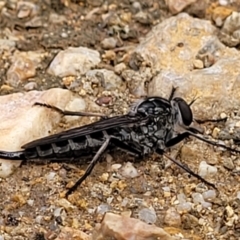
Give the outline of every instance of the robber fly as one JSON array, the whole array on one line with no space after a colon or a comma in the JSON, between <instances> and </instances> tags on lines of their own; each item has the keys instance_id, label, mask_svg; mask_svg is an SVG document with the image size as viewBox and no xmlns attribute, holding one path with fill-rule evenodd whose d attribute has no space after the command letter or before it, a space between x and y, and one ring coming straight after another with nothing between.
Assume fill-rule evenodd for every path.
<instances>
[{"instance_id":1,"label":"robber fly","mask_svg":"<svg viewBox=\"0 0 240 240\"><path fill-rule=\"evenodd\" d=\"M207 184L215 188L215 185L207 181L199 175L195 173L185 165L167 155L166 153L167 149L180 142L187 137L192 136L212 145L221 147L234 152L240 152L236 150L210 140L206 139L202 136L202 130L194 125L193 115L189 104L181 98L177 97L173 98L175 88L168 99L157 97L148 97L137 102L130 110L127 114L108 118L100 114L63 111L55 106L39 103L34 104L47 107L66 115L91 116L101 116L102 119L90 124L65 131L59 133L35 140L23 146L21 151L12 152L0 151L0 158L16 160L41 159L56 159L60 160L77 159L82 162L81 158L92 155L93 157L85 172L71 188L67 191L66 195L72 193L89 175L100 158L106 150L117 148L129 153L139 158L144 158L154 153L163 155L192 175Z\"/></svg>"}]
</instances>

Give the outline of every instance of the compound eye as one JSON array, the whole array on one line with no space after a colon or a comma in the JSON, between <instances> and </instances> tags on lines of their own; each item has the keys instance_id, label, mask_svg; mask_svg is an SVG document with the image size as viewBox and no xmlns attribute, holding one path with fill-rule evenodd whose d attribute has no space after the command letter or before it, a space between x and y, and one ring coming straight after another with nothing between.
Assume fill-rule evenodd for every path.
<instances>
[{"instance_id":1,"label":"compound eye","mask_svg":"<svg viewBox=\"0 0 240 240\"><path fill-rule=\"evenodd\" d=\"M177 103L181 114L183 123L187 126L188 126L192 123L193 119L193 115L190 107L186 102L186 101L181 98L174 98L173 100Z\"/></svg>"}]
</instances>

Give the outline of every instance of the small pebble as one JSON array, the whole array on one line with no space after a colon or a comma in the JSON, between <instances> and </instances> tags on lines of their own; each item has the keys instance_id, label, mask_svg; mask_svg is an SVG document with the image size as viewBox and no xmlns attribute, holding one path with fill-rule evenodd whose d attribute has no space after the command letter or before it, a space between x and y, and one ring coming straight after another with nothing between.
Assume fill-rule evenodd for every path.
<instances>
[{"instance_id":1,"label":"small pebble","mask_svg":"<svg viewBox=\"0 0 240 240\"><path fill-rule=\"evenodd\" d=\"M76 207L70 203L67 199L63 198L62 198L58 200L57 203L58 205L62 207L67 211L68 211L72 210Z\"/></svg>"},{"instance_id":2,"label":"small pebble","mask_svg":"<svg viewBox=\"0 0 240 240\"><path fill-rule=\"evenodd\" d=\"M109 177L109 173L104 173L100 176L100 180L103 182L106 182L107 181Z\"/></svg>"},{"instance_id":3,"label":"small pebble","mask_svg":"<svg viewBox=\"0 0 240 240\"><path fill-rule=\"evenodd\" d=\"M63 211L63 210L62 206L61 208L56 208L53 213L53 216L56 217L60 216L62 211Z\"/></svg>"},{"instance_id":4,"label":"small pebble","mask_svg":"<svg viewBox=\"0 0 240 240\"><path fill-rule=\"evenodd\" d=\"M219 0L219 5L223 6L227 6L229 3L229 1L227 0Z\"/></svg>"},{"instance_id":5,"label":"small pebble","mask_svg":"<svg viewBox=\"0 0 240 240\"><path fill-rule=\"evenodd\" d=\"M43 217L44 216L38 215L35 219L36 223L41 224Z\"/></svg>"},{"instance_id":6,"label":"small pebble","mask_svg":"<svg viewBox=\"0 0 240 240\"><path fill-rule=\"evenodd\" d=\"M186 197L184 193L181 193L177 195L177 198L180 204L183 203L187 202L186 201Z\"/></svg>"},{"instance_id":7,"label":"small pebble","mask_svg":"<svg viewBox=\"0 0 240 240\"><path fill-rule=\"evenodd\" d=\"M167 226L175 227L179 227L181 224L181 217L179 213L178 213L174 207L169 208L166 212L166 214L164 220L165 224L169 225Z\"/></svg>"},{"instance_id":8,"label":"small pebble","mask_svg":"<svg viewBox=\"0 0 240 240\"><path fill-rule=\"evenodd\" d=\"M233 170L235 167L233 162L231 158L224 158L223 162L223 166L229 170Z\"/></svg>"},{"instance_id":9,"label":"small pebble","mask_svg":"<svg viewBox=\"0 0 240 240\"><path fill-rule=\"evenodd\" d=\"M29 206L33 206L34 202L34 200L30 199L29 200L28 198L27 203Z\"/></svg>"},{"instance_id":10,"label":"small pebble","mask_svg":"<svg viewBox=\"0 0 240 240\"><path fill-rule=\"evenodd\" d=\"M120 169L122 166L121 164L113 164L111 167L112 172L113 171L116 171Z\"/></svg>"},{"instance_id":11,"label":"small pebble","mask_svg":"<svg viewBox=\"0 0 240 240\"><path fill-rule=\"evenodd\" d=\"M192 203L188 202L183 202L185 203L182 203L177 206L177 210L180 214L189 212L192 208Z\"/></svg>"},{"instance_id":12,"label":"small pebble","mask_svg":"<svg viewBox=\"0 0 240 240\"><path fill-rule=\"evenodd\" d=\"M97 213L102 215L111 210L111 206L110 206L107 204L102 204L98 206L96 210Z\"/></svg>"},{"instance_id":13,"label":"small pebble","mask_svg":"<svg viewBox=\"0 0 240 240\"><path fill-rule=\"evenodd\" d=\"M227 114L223 112L220 114L220 118L223 119L227 117Z\"/></svg>"},{"instance_id":14,"label":"small pebble","mask_svg":"<svg viewBox=\"0 0 240 240\"><path fill-rule=\"evenodd\" d=\"M132 4L133 8L139 11L141 10L141 3L136 1L135 3L135 0Z\"/></svg>"},{"instance_id":15,"label":"small pebble","mask_svg":"<svg viewBox=\"0 0 240 240\"><path fill-rule=\"evenodd\" d=\"M236 121L235 127L240 127L240 121L238 121L237 123Z\"/></svg>"},{"instance_id":16,"label":"small pebble","mask_svg":"<svg viewBox=\"0 0 240 240\"><path fill-rule=\"evenodd\" d=\"M98 104L100 106L105 106L109 104L112 100L112 97L108 96L100 96L102 97L98 97L96 101L95 100L96 104Z\"/></svg>"},{"instance_id":17,"label":"small pebble","mask_svg":"<svg viewBox=\"0 0 240 240\"><path fill-rule=\"evenodd\" d=\"M134 178L139 176L139 174L137 170L133 165L131 162L127 162L122 168L121 170L121 174L123 177L130 178Z\"/></svg>"},{"instance_id":18,"label":"small pebble","mask_svg":"<svg viewBox=\"0 0 240 240\"><path fill-rule=\"evenodd\" d=\"M56 175L56 172L52 172L48 173L48 174L46 178L47 178L47 181L49 181L53 180Z\"/></svg>"},{"instance_id":19,"label":"small pebble","mask_svg":"<svg viewBox=\"0 0 240 240\"><path fill-rule=\"evenodd\" d=\"M209 190L204 192L203 191L202 195L205 201L211 201L215 199L216 197L216 191L214 190Z\"/></svg>"},{"instance_id":20,"label":"small pebble","mask_svg":"<svg viewBox=\"0 0 240 240\"><path fill-rule=\"evenodd\" d=\"M216 127L213 129L212 136L213 138L217 139L220 131L220 129Z\"/></svg>"},{"instance_id":21,"label":"small pebble","mask_svg":"<svg viewBox=\"0 0 240 240\"><path fill-rule=\"evenodd\" d=\"M240 201L240 191L238 191L237 193L237 197Z\"/></svg>"},{"instance_id":22,"label":"small pebble","mask_svg":"<svg viewBox=\"0 0 240 240\"><path fill-rule=\"evenodd\" d=\"M120 63L116 65L115 64L114 69L115 73L120 74L128 67L123 63Z\"/></svg>"},{"instance_id":23,"label":"small pebble","mask_svg":"<svg viewBox=\"0 0 240 240\"><path fill-rule=\"evenodd\" d=\"M61 35L62 38L68 38L68 34L66 32L62 32Z\"/></svg>"},{"instance_id":24,"label":"small pebble","mask_svg":"<svg viewBox=\"0 0 240 240\"><path fill-rule=\"evenodd\" d=\"M33 82L28 82L30 83L25 84L24 88L26 91L30 91L37 88L37 83Z\"/></svg>"},{"instance_id":25,"label":"small pebble","mask_svg":"<svg viewBox=\"0 0 240 240\"><path fill-rule=\"evenodd\" d=\"M224 209L226 209L227 215L230 219L234 214L234 211L232 207L228 206Z\"/></svg>"},{"instance_id":26,"label":"small pebble","mask_svg":"<svg viewBox=\"0 0 240 240\"><path fill-rule=\"evenodd\" d=\"M149 224L154 224L156 222L157 218L157 216L155 210L152 208L153 209L145 208L139 211L139 219Z\"/></svg>"},{"instance_id":27,"label":"small pebble","mask_svg":"<svg viewBox=\"0 0 240 240\"><path fill-rule=\"evenodd\" d=\"M122 207L126 207L127 203L128 205L129 199L125 197L122 201L121 205Z\"/></svg>"},{"instance_id":28,"label":"small pebble","mask_svg":"<svg viewBox=\"0 0 240 240\"><path fill-rule=\"evenodd\" d=\"M212 207L212 204L208 202L205 201L202 195L203 194L198 193L194 193L192 194L193 202L196 204L201 203L202 207L204 208L208 208Z\"/></svg>"},{"instance_id":29,"label":"small pebble","mask_svg":"<svg viewBox=\"0 0 240 240\"><path fill-rule=\"evenodd\" d=\"M101 43L102 47L105 49L111 49L115 48L117 44L117 40L115 38L111 37L107 38L105 38Z\"/></svg>"},{"instance_id":30,"label":"small pebble","mask_svg":"<svg viewBox=\"0 0 240 240\"><path fill-rule=\"evenodd\" d=\"M193 65L195 69L202 69L204 67L203 63L200 59L196 59L193 61Z\"/></svg>"},{"instance_id":31,"label":"small pebble","mask_svg":"<svg viewBox=\"0 0 240 240\"><path fill-rule=\"evenodd\" d=\"M202 161L199 166L199 168L198 172L201 177L214 176L217 172L217 168L208 164L204 161Z\"/></svg>"},{"instance_id":32,"label":"small pebble","mask_svg":"<svg viewBox=\"0 0 240 240\"><path fill-rule=\"evenodd\" d=\"M162 188L164 192L163 195L164 193L164 197L170 197L171 196L171 192L169 187L162 187Z\"/></svg>"}]
</instances>

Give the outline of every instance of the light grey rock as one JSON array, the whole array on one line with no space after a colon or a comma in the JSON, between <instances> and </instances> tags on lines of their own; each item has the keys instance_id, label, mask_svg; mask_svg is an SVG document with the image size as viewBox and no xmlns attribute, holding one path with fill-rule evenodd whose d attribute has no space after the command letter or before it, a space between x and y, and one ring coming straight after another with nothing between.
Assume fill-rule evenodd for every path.
<instances>
[{"instance_id":1,"label":"light grey rock","mask_svg":"<svg viewBox=\"0 0 240 240\"><path fill-rule=\"evenodd\" d=\"M100 56L99 52L88 48L82 47L75 48L71 47L67 49L59 52L55 58L54 58L49 67L47 71L50 74L61 77L69 76L74 75L72 76L76 76L84 74L89 70L97 65L100 61Z\"/></svg>"},{"instance_id":2,"label":"light grey rock","mask_svg":"<svg viewBox=\"0 0 240 240\"><path fill-rule=\"evenodd\" d=\"M144 208L140 210L138 214L139 215L139 219L149 224L154 224L157 220L157 216L155 210L152 208Z\"/></svg>"},{"instance_id":3,"label":"light grey rock","mask_svg":"<svg viewBox=\"0 0 240 240\"><path fill-rule=\"evenodd\" d=\"M33 82L28 82L24 87L25 90L28 91L33 90L37 88L37 83Z\"/></svg>"},{"instance_id":4,"label":"light grey rock","mask_svg":"<svg viewBox=\"0 0 240 240\"><path fill-rule=\"evenodd\" d=\"M97 207L96 211L97 213L102 215L111 210L111 206L107 204L103 204L105 203L101 204Z\"/></svg>"},{"instance_id":5,"label":"light grey rock","mask_svg":"<svg viewBox=\"0 0 240 240\"><path fill-rule=\"evenodd\" d=\"M194 99L197 98L192 107L195 116L199 119L218 117L223 111L227 114L232 111L237 109L240 104L240 57L239 52L235 49L225 47L218 39L216 35L216 29L209 21L193 18L186 13L182 13L177 16L167 19L153 28L137 47L132 56L134 59L138 59L139 72L150 72L153 78L151 81L151 76L142 81L150 81L148 91L148 95L156 95L164 97L168 97L171 91L172 86L178 87L176 96L181 96L189 102ZM202 60L204 69L195 69L195 64L196 60ZM138 86L141 86L141 82L138 82Z\"/></svg>"},{"instance_id":6,"label":"light grey rock","mask_svg":"<svg viewBox=\"0 0 240 240\"><path fill-rule=\"evenodd\" d=\"M45 91L31 91L27 93L19 93L2 96L0 98L0 133L1 131L0 140L0 149L6 151L16 151L21 150L21 146L29 142L42 137L48 136L49 134L59 122L61 118L60 114L50 109L32 105L36 102L41 102L53 105L63 109L73 101L74 102L76 98L70 91L56 88ZM0 177L6 177L12 173L16 167L20 165L21 161L13 161L0 159ZM74 110L73 108L68 110Z\"/></svg>"},{"instance_id":7,"label":"light grey rock","mask_svg":"<svg viewBox=\"0 0 240 240\"><path fill-rule=\"evenodd\" d=\"M115 38L111 37L107 38L105 38L101 43L102 47L105 49L111 49L115 48L117 44L117 40Z\"/></svg>"},{"instance_id":8,"label":"light grey rock","mask_svg":"<svg viewBox=\"0 0 240 240\"><path fill-rule=\"evenodd\" d=\"M194 193L192 194L193 202L196 204L200 203L201 204L203 208L208 208L212 207L212 204L208 202L205 201L202 194L198 193Z\"/></svg>"}]
</instances>

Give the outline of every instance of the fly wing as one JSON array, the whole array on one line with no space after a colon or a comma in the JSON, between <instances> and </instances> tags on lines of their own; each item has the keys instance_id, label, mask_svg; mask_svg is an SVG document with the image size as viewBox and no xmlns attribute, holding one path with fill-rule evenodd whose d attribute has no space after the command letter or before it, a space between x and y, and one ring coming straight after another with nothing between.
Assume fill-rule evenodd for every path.
<instances>
[{"instance_id":1,"label":"fly wing","mask_svg":"<svg viewBox=\"0 0 240 240\"><path fill-rule=\"evenodd\" d=\"M113 128L125 126L129 126L129 127L135 124L137 124L146 123L147 119L142 117L136 116L122 115L124 116L118 116L105 119L86 125L68 130L42 138L35 140L24 145L21 147L24 149L34 148L42 145L54 143L74 138L83 136L97 132Z\"/></svg>"}]
</instances>

